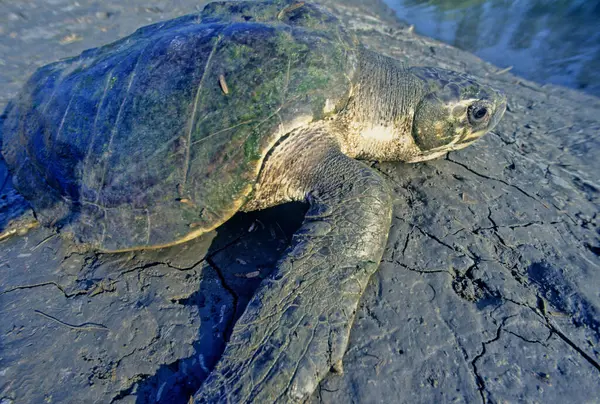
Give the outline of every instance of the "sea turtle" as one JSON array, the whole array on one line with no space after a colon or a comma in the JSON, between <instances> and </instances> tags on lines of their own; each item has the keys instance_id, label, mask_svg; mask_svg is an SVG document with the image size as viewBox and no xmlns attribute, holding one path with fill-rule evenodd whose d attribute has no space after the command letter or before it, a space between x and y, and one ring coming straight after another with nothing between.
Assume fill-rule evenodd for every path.
<instances>
[{"instance_id":1,"label":"sea turtle","mask_svg":"<svg viewBox=\"0 0 600 404\"><path fill-rule=\"evenodd\" d=\"M407 67L398 61L367 49L332 15L316 5L305 2L276 0L259 2L214 2L199 13L148 26L119 41L40 68L6 109L0 122L3 156L11 170L16 189L30 202L38 222L54 227L87 248L108 252L165 247L192 239L226 222L236 211L251 211L291 201L307 201L310 205L303 223L271 276L264 281L236 324L220 361L194 397L196 402L294 402L306 399L329 370L339 371L358 301L381 258L391 224L392 196L385 179L374 169L357 160L424 161L467 146L496 125L506 109L506 96L464 74L433 67ZM11 223L4 236L34 226L35 221L24 218Z\"/></svg>"}]
</instances>

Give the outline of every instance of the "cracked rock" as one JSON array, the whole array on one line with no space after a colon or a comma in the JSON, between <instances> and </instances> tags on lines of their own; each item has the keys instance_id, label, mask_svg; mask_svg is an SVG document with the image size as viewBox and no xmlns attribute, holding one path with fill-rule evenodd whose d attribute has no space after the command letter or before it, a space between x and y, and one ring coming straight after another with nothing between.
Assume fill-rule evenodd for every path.
<instances>
[{"instance_id":1,"label":"cracked rock","mask_svg":"<svg viewBox=\"0 0 600 404\"><path fill-rule=\"evenodd\" d=\"M385 176L394 190L394 219L381 268L372 278L359 307L344 362L344 374L329 374L309 401L326 403L357 402L429 403L434 402L593 402L600 396L600 293L600 232L598 225L600 150L600 101L592 96L552 85L541 86L506 73L470 54L414 33L407 24L395 20L384 4L376 0L321 1L344 20L367 46L415 65L433 65L470 73L507 93L509 108L497 129L474 145L436 161L417 164L377 163L372 166ZM233 324L262 279L266 278L304 216L305 205L291 205L251 214L238 214L222 227L192 242L166 249L109 255L82 253L49 229L38 229L0 243L0 402L186 403L219 358ZM1 3L0 31L14 34L0 36L0 109L4 107L36 67L120 38L151 22L201 10L206 1L156 1L152 3L80 0L76 6L65 0ZM27 205L12 187L5 165L0 161L0 227L27 210Z\"/></svg>"}]
</instances>

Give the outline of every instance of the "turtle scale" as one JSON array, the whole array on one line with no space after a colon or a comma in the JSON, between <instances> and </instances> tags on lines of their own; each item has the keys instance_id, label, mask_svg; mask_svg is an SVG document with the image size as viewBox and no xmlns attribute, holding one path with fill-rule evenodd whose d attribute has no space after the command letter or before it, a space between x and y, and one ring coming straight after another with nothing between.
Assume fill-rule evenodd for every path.
<instances>
[{"instance_id":1,"label":"turtle scale","mask_svg":"<svg viewBox=\"0 0 600 404\"><path fill-rule=\"evenodd\" d=\"M219 2L209 4L200 15L190 15L139 29L134 34L106 46L86 51L79 56L41 67L28 82L16 100L7 107L2 124L3 154L14 176L15 186L31 203L42 224L61 226L82 242L104 251L115 251L167 246L188 240L220 225L240 209L249 198L266 154L279 139L295 127L324 117L325 104L343 106L349 96L350 80L356 68L356 39L342 29L336 18L313 5L286 1L264 2Z\"/></svg>"}]
</instances>

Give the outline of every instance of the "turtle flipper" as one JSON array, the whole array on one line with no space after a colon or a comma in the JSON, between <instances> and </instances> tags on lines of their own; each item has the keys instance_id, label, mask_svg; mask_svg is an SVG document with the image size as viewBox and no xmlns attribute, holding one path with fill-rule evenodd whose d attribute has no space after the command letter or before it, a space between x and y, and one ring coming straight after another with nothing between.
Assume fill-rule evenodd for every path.
<instances>
[{"instance_id":1,"label":"turtle flipper","mask_svg":"<svg viewBox=\"0 0 600 404\"><path fill-rule=\"evenodd\" d=\"M358 303L370 277L378 267L387 239L391 218L391 197L385 181L372 169L336 151L325 155L324 160L315 162L314 182L310 187L309 198L310 206L303 224L294 236L291 245L271 277L264 281L236 324L221 359L193 399L195 403L214 402L226 402L239 403L302 402L312 394L321 379L332 369L339 371Z\"/></svg>"},{"instance_id":2,"label":"turtle flipper","mask_svg":"<svg viewBox=\"0 0 600 404\"><path fill-rule=\"evenodd\" d=\"M0 231L0 241L8 238L14 235L22 235L26 234L29 230L40 226L39 222L35 218L27 216L25 216L14 220L8 223L7 227Z\"/></svg>"}]
</instances>

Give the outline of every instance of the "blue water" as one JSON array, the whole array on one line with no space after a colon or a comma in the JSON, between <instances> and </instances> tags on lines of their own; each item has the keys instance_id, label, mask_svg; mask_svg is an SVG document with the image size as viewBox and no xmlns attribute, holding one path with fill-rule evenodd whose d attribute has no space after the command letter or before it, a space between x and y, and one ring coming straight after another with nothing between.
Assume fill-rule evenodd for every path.
<instances>
[{"instance_id":1,"label":"blue water","mask_svg":"<svg viewBox=\"0 0 600 404\"><path fill-rule=\"evenodd\" d=\"M432 37L473 53L502 68L512 66L513 73L540 83L553 83L575 88L600 96L600 1L572 0L518 0L514 1L500 0L386 0L387 4L396 11L399 18L415 26L415 32Z\"/></svg>"}]
</instances>

